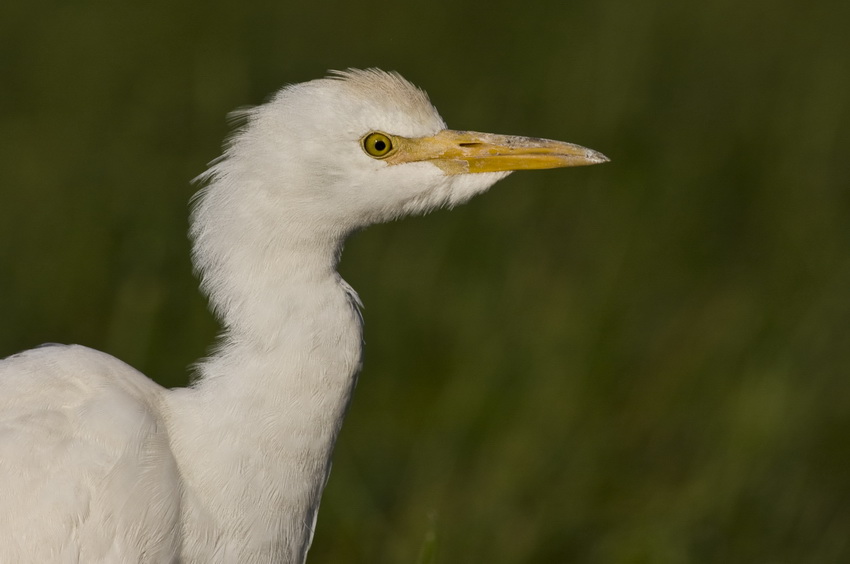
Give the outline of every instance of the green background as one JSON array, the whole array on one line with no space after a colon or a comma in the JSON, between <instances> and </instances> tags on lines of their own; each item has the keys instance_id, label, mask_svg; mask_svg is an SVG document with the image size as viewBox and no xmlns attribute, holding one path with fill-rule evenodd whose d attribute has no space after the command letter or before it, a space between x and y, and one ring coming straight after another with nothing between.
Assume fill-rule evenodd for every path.
<instances>
[{"instance_id":1,"label":"green background","mask_svg":"<svg viewBox=\"0 0 850 564\"><path fill-rule=\"evenodd\" d=\"M46 341L82 343L116 355L167 385L183 384L193 360L205 354L217 330L192 275L186 231L190 181L219 153L230 109L260 103L283 84L316 78L333 68L377 66L397 70L428 91L450 127L564 139L603 151L613 160L602 167L515 174L465 207L368 229L349 240L341 270L366 303L366 363L335 457L310 563L795 563L850 562L850 3L844 2L507 1L375 2L49 2L10 0L0 13L0 357Z\"/></svg>"}]
</instances>

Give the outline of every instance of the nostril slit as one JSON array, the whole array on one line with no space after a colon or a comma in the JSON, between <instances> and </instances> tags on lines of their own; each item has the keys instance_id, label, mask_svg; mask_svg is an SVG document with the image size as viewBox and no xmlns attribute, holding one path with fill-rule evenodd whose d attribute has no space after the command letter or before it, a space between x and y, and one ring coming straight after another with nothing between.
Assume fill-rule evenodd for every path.
<instances>
[{"instance_id":1,"label":"nostril slit","mask_svg":"<svg viewBox=\"0 0 850 564\"><path fill-rule=\"evenodd\" d=\"M464 143L459 143L460 148L461 147L470 147L479 146L482 144L479 142L466 142Z\"/></svg>"}]
</instances>

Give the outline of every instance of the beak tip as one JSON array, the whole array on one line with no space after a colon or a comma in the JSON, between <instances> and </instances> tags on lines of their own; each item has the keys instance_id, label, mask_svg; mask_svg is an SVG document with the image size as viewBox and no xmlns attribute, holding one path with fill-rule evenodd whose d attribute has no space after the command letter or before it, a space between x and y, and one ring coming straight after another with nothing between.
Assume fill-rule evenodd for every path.
<instances>
[{"instance_id":1,"label":"beak tip","mask_svg":"<svg viewBox=\"0 0 850 564\"><path fill-rule=\"evenodd\" d=\"M589 164L600 164L610 162L609 158L600 152L589 149L586 154L586 158Z\"/></svg>"}]
</instances>

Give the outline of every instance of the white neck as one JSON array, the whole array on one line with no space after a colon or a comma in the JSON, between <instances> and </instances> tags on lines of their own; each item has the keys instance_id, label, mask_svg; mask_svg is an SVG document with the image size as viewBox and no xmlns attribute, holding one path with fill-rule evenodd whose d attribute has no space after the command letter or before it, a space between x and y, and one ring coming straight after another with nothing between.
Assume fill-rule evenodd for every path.
<instances>
[{"instance_id":1,"label":"white neck","mask_svg":"<svg viewBox=\"0 0 850 564\"><path fill-rule=\"evenodd\" d=\"M220 225L221 229L196 236L196 253L210 298L225 327L217 352L199 364L200 379L189 389L172 391L167 400L172 404L170 430L185 488L183 512L187 535L184 541L184 561L280 562L301 564L312 539L314 520L330 466L330 456L360 369L362 331L356 296L335 270L342 242L341 236L303 237L304 230L292 228L283 238L278 224L275 240L242 240L235 251L232 244L236 235ZM216 245L214 237L231 237L230 244ZM215 248L229 250L216 256ZM264 230L244 230L256 234Z\"/></svg>"}]
</instances>

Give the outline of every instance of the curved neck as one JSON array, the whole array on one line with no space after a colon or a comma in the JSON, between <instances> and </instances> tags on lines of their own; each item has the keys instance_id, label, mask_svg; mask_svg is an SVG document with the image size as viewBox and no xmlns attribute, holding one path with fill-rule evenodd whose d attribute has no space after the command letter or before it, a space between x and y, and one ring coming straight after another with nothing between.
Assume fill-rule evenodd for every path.
<instances>
[{"instance_id":1,"label":"curved neck","mask_svg":"<svg viewBox=\"0 0 850 564\"><path fill-rule=\"evenodd\" d=\"M314 520L329 470L332 450L354 388L361 361L362 330L356 295L335 271L342 243L342 238L298 238L252 241L240 240L237 249L225 244L218 247L229 252L214 253L217 238L229 234L206 232L196 239L196 255L206 288L225 328L216 352L198 364L199 379L189 389L171 391L167 401L172 403L171 433L185 485L184 515L187 534L205 534L207 540L186 538L188 561L221 560L221 554L232 554L232 561L254 561L247 557L267 553L270 561L301 563L311 542ZM252 516L250 526L233 516ZM216 547L206 547L209 538L220 538Z\"/></svg>"}]
</instances>

